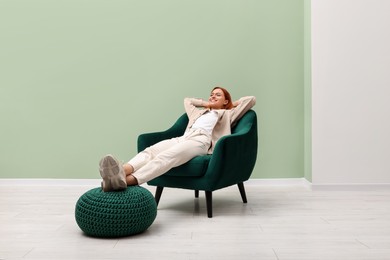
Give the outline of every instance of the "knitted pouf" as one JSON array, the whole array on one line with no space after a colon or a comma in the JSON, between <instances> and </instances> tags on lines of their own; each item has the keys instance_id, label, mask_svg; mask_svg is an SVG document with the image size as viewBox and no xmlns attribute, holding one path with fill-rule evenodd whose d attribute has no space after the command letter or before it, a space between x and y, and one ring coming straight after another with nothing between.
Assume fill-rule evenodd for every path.
<instances>
[{"instance_id":1,"label":"knitted pouf","mask_svg":"<svg viewBox=\"0 0 390 260\"><path fill-rule=\"evenodd\" d=\"M88 191L81 196L77 202L75 212L76 221L78 225L85 234L96 237L120 237L132 235L143 232L152 224L156 217L157 213L157 206L153 195L146 189L140 186L129 186L126 190L121 191L103 192L101 188L95 188Z\"/></svg>"}]
</instances>

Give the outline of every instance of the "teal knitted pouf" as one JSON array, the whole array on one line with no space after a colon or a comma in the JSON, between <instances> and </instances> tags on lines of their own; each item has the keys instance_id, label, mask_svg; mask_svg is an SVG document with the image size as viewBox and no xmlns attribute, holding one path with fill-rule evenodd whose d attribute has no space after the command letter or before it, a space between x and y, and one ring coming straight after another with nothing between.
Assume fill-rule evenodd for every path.
<instances>
[{"instance_id":1,"label":"teal knitted pouf","mask_svg":"<svg viewBox=\"0 0 390 260\"><path fill-rule=\"evenodd\" d=\"M82 195L76 203L75 214L76 221L81 230L87 235L97 237L122 237L141 233L151 226L157 215L157 206L153 195L146 189L140 186L129 186L126 190L121 191L103 192L101 188L95 188L88 191Z\"/></svg>"}]
</instances>

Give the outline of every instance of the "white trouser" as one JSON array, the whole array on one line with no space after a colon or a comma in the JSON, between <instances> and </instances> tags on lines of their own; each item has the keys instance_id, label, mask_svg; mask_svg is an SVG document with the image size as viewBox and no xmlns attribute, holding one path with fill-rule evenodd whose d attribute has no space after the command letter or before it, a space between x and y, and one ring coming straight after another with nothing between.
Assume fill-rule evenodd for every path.
<instances>
[{"instance_id":1,"label":"white trouser","mask_svg":"<svg viewBox=\"0 0 390 260\"><path fill-rule=\"evenodd\" d=\"M197 156L207 154L209 148L211 144L211 137L209 133L201 129L189 129L183 136L161 141L147 148L143 151L139 153L127 163L133 166L134 170L133 176L137 179L139 185L164 174L172 168L183 164Z\"/></svg>"}]
</instances>

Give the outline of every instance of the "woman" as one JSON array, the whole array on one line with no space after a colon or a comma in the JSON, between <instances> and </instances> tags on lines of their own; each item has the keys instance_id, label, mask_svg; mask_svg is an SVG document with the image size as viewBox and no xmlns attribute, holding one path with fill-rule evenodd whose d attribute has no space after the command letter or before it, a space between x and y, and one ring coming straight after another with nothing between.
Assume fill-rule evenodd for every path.
<instances>
[{"instance_id":1,"label":"woman","mask_svg":"<svg viewBox=\"0 0 390 260\"><path fill-rule=\"evenodd\" d=\"M215 87L210 94L208 101L192 98L184 98L184 104L185 110L189 118L189 122L183 136L161 141L139 153L127 163L122 166L112 155L108 155L101 159L100 164L100 173L103 179L102 184L103 191L119 190L124 189L128 186L137 185L144 183L165 173L172 168L183 164L195 157L200 155L211 154L216 143L222 136L231 134L231 126L235 124L245 113L255 105L255 97L251 96L241 98L234 102L227 90L221 87Z\"/></svg>"}]
</instances>

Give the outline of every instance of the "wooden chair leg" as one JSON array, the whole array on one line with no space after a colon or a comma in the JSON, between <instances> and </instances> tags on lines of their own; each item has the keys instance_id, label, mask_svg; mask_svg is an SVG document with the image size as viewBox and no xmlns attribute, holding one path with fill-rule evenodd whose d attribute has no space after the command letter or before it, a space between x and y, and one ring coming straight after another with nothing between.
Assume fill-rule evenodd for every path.
<instances>
[{"instance_id":1,"label":"wooden chair leg","mask_svg":"<svg viewBox=\"0 0 390 260\"><path fill-rule=\"evenodd\" d=\"M199 198L199 190L195 190L195 198Z\"/></svg>"},{"instance_id":2,"label":"wooden chair leg","mask_svg":"<svg viewBox=\"0 0 390 260\"><path fill-rule=\"evenodd\" d=\"M243 203L247 203L247 199L245 190L244 185L243 183L238 183L238 187L242 198Z\"/></svg>"},{"instance_id":3,"label":"wooden chair leg","mask_svg":"<svg viewBox=\"0 0 390 260\"><path fill-rule=\"evenodd\" d=\"M155 200L157 205L158 205L163 191L164 187L158 186L157 187L155 195Z\"/></svg>"},{"instance_id":4,"label":"wooden chair leg","mask_svg":"<svg viewBox=\"0 0 390 260\"><path fill-rule=\"evenodd\" d=\"M212 191L205 191L206 198L206 202L207 212L208 218L212 218Z\"/></svg>"}]
</instances>

